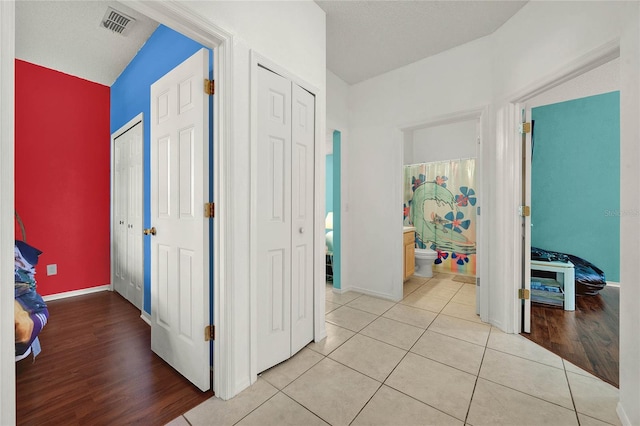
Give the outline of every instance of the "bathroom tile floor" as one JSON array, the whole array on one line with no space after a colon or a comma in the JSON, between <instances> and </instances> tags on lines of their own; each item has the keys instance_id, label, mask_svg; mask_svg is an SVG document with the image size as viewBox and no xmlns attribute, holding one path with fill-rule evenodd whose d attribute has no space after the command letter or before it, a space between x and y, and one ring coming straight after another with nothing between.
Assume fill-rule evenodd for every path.
<instances>
[{"instance_id":1,"label":"bathroom tile floor","mask_svg":"<svg viewBox=\"0 0 640 426\"><path fill-rule=\"evenodd\" d=\"M438 274L430 279L413 276L404 283L404 299L397 303L353 292L335 293L330 285L326 288L326 340L308 345L292 358L262 373L256 383L229 401L212 398L174 420L171 425L494 425L620 425L616 412L618 393L617 389L519 335L507 334L481 321L475 313L475 286L453 281L453 275Z\"/></svg>"}]
</instances>

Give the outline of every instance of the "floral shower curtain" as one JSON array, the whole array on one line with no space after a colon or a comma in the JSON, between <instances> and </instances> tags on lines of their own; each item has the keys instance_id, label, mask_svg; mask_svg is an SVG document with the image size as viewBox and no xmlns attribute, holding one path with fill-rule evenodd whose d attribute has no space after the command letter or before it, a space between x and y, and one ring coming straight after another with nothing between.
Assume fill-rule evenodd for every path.
<instances>
[{"instance_id":1,"label":"floral shower curtain","mask_svg":"<svg viewBox=\"0 0 640 426\"><path fill-rule=\"evenodd\" d=\"M416 227L416 247L421 248L430 248L438 252L434 267L435 271L472 275L476 274L476 220L475 159L447 161L409 165L404 167L404 225Z\"/></svg>"}]
</instances>

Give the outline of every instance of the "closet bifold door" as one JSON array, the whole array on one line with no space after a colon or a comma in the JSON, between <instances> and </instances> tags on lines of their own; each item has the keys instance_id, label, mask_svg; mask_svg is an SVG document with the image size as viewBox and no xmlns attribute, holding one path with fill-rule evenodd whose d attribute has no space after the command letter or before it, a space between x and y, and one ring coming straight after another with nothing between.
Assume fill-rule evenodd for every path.
<instances>
[{"instance_id":1,"label":"closet bifold door","mask_svg":"<svg viewBox=\"0 0 640 426\"><path fill-rule=\"evenodd\" d=\"M291 228L291 85L290 81L259 66L258 71L258 195L257 248L258 253L257 312L258 317L257 356L258 371L262 371L289 358L291 351Z\"/></svg>"},{"instance_id":2,"label":"closet bifold door","mask_svg":"<svg viewBox=\"0 0 640 426\"><path fill-rule=\"evenodd\" d=\"M257 202L257 311L258 325L257 348L257 371L262 371L289 358L313 339L313 249L315 102L314 96L285 78L259 66L258 73Z\"/></svg>"},{"instance_id":3,"label":"closet bifold door","mask_svg":"<svg viewBox=\"0 0 640 426\"><path fill-rule=\"evenodd\" d=\"M114 140L114 215L113 219L114 241L114 280L113 285L115 290L140 310L142 309L143 297L143 282L142 214L142 123L140 122L129 129Z\"/></svg>"}]
</instances>

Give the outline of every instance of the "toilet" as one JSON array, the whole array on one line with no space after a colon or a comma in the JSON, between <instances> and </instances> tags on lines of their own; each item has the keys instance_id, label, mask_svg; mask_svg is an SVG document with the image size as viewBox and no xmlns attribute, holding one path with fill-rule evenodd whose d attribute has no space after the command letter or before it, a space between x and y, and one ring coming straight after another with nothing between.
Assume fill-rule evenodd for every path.
<instances>
[{"instance_id":1,"label":"toilet","mask_svg":"<svg viewBox=\"0 0 640 426\"><path fill-rule=\"evenodd\" d=\"M423 249L415 248L415 270L414 275L425 277L432 277L433 275L432 266L437 257L437 252L433 250L429 249Z\"/></svg>"}]
</instances>

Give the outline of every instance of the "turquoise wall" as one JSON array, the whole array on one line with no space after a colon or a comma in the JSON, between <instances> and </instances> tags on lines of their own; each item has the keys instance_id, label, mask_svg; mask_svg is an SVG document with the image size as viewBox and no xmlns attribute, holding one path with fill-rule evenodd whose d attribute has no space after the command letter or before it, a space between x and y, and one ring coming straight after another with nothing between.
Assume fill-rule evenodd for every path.
<instances>
[{"instance_id":1,"label":"turquoise wall","mask_svg":"<svg viewBox=\"0 0 640 426\"><path fill-rule=\"evenodd\" d=\"M333 244L334 248L333 269L333 287L337 289L341 289L341 200L341 133L337 130L333 132L333 194L334 218L334 230Z\"/></svg>"},{"instance_id":2,"label":"turquoise wall","mask_svg":"<svg viewBox=\"0 0 640 426\"><path fill-rule=\"evenodd\" d=\"M112 134L140 113L143 113L144 172L143 181L144 190L143 194L143 220L145 229L150 227L150 130L149 122L150 112L150 85L203 47L203 46L165 26L160 25L139 51L111 87L110 112L110 126ZM143 308L147 313L151 313L150 281L150 267L151 255L150 236L144 236L144 299ZM213 54L210 49L210 70L212 70Z\"/></svg>"},{"instance_id":3,"label":"turquoise wall","mask_svg":"<svg viewBox=\"0 0 640 426\"><path fill-rule=\"evenodd\" d=\"M333 183L334 179L333 172L334 174L333 164L334 158L332 154L326 156L326 183L325 206L325 213L332 212L333 210L333 197L334 193L333 188Z\"/></svg>"},{"instance_id":4,"label":"turquoise wall","mask_svg":"<svg viewBox=\"0 0 640 426\"><path fill-rule=\"evenodd\" d=\"M620 102L619 91L603 94L531 109L534 122L534 141L532 168L532 246L579 256L594 264L604 271L607 281L619 282L620 244L620 215L626 212L620 212Z\"/></svg>"}]
</instances>

